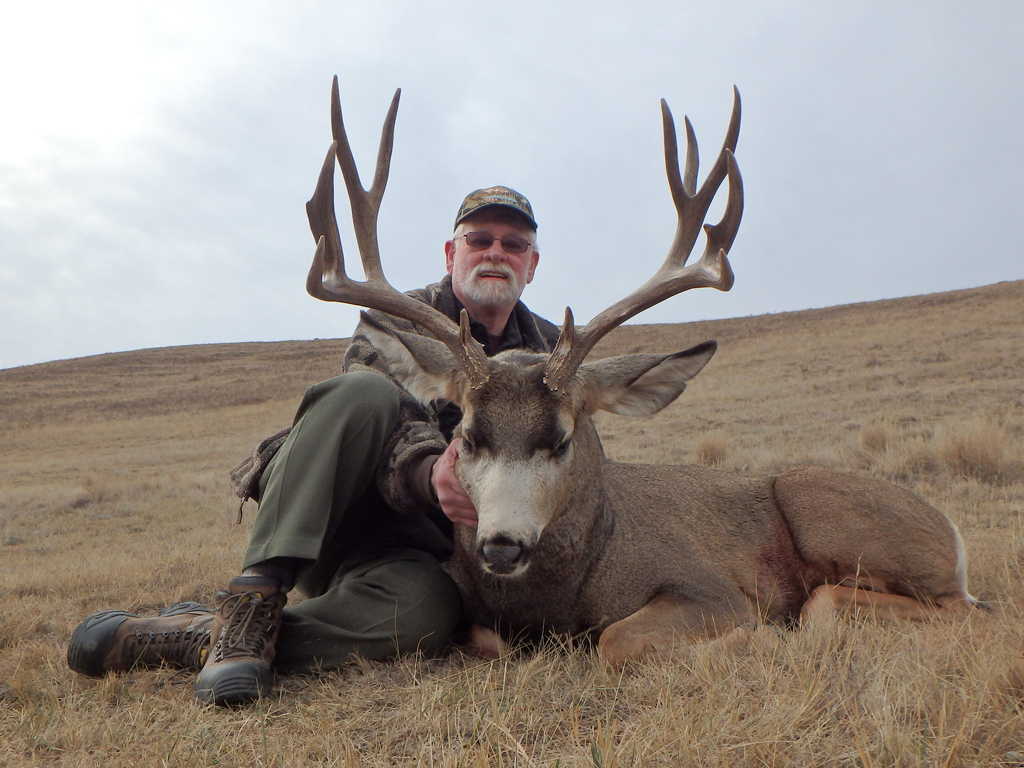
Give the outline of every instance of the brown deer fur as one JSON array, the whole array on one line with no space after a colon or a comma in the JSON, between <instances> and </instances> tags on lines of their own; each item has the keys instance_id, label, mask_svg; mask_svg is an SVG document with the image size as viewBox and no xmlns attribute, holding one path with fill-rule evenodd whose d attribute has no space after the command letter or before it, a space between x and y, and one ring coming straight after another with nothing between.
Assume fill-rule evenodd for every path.
<instances>
[{"instance_id":1,"label":"brown deer fur","mask_svg":"<svg viewBox=\"0 0 1024 768\"><path fill-rule=\"evenodd\" d=\"M473 447L462 449L456 471L479 512L479 528L457 527L455 555L445 567L461 590L469 619L509 637L544 633L601 633L600 653L614 663L639 654L667 650L680 641L708 640L753 621L793 622L807 603L825 585L857 584L836 603L855 602L864 589L872 589L870 604L897 605L897 615L915 619L942 607L967 608L976 602L966 591L964 550L956 528L943 514L909 492L882 481L816 467L802 467L774 476L749 476L697 466L636 465L607 461L590 417L597 407L617 413L650 414L672 402L716 351L712 342L675 355L629 355L582 365L566 393L554 393L541 381L547 355L512 351L492 358L487 384L474 390L440 342L377 328L373 341L395 367L410 372L411 392L425 401L442 397L456 401L464 411L463 430ZM514 485L501 488L503 509L495 511L480 489L514 466L546 487L544 494L518 493ZM487 541L514 541L522 550L513 573L494 572L482 551ZM551 454L568 429L572 446L559 461ZM558 471L539 474L534 467L553 465ZM520 526L515 514L534 521ZM526 509L530 503L547 505L542 509Z\"/></svg>"}]
</instances>

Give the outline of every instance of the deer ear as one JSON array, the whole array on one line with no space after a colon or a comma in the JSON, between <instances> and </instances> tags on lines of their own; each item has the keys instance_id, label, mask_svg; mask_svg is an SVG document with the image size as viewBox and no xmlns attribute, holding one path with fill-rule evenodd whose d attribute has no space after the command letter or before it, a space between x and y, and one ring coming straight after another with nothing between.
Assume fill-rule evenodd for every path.
<instances>
[{"instance_id":1,"label":"deer ear","mask_svg":"<svg viewBox=\"0 0 1024 768\"><path fill-rule=\"evenodd\" d=\"M586 409L592 412L600 409L625 416L646 416L653 415L672 402L684 391L687 381L696 376L716 352L717 342L711 341L671 355L635 354L610 358L580 365L579 373L586 383Z\"/></svg>"},{"instance_id":2,"label":"deer ear","mask_svg":"<svg viewBox=\"0 0 1024 768\"><path fill-rule=\"evenodd\" d=\"M364 335L381 356L389 372L402 382L402 386L418 401L425 404L442 399L450 400L460 404L464 375L445 344L435 339L417 334L402 332L384 325L365 312L361 312L361 321L357 333Z\"/></svg>"}]
</instances>

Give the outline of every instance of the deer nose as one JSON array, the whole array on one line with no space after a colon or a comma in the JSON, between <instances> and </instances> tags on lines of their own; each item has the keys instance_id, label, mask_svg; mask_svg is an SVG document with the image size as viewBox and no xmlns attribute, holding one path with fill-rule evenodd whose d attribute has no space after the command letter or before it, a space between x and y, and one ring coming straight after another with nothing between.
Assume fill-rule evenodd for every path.
<instances>
[{"instance_id":1,"label":"deer nose","mask_svg":"<svg viewBox=\"0 0 1024 768\"><path fill-rule=\"evenodd\" d=\"M525 564L529 557L529 550L524 548L523 544L503 535L499 535L481 542L479 553L488 570L496 574L509 574Z\"/></svg>"}]
</instances>

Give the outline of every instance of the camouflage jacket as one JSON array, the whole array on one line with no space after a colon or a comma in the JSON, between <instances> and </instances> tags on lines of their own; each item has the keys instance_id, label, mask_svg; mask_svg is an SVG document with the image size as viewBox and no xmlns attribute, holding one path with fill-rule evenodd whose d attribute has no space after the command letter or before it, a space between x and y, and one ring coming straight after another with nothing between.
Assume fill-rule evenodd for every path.
<instances>
[{"instance_id":1,"label":"camouflage jacket","mask_svg":"<svg viewBox=\"0 0 1024 768\"><path fill-rule=\"evenodd\" d=\"M437 508L429 481L430 458L444 452L461 419L461 411L451 402L435 402L428 406L422 405L404 390L401 379L389 369L383 357L364 334L364 323L360 321L353 333L342 363L343 372L362 370L380 374L395 382L400 391L400 411L396 427L386 444L376 474L376 485L384 500L395 510L401 512L427 512ZM558 327L533 313L520 301L516 305L506 325L500 345L492 350L486 328L475 321L471 322L471 334L483 344L488 357L507 349L521 348L539 351L552 351L559 332ZM289 427L262 441L247 459L231 472L232 484L242 502L257 495L260 475L289 433ZM439 282L407 293L411 296L430 305L457 323L463 307L453 292L450 275ZM421 327L409 321L372 310L368 313L379 323L402 331L430 335Z\"/></svg>"}]
</instances>

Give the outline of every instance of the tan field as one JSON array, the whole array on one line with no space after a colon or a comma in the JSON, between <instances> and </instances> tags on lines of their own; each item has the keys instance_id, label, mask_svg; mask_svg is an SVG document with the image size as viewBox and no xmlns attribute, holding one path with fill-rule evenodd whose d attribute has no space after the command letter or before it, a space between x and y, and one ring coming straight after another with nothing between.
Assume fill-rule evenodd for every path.
<instances>
[{"instance_id":1,"label":"tan field","mask_svg":"<svg viewBox=\"0 0 1024 768\"><path fill-rule=\"evenodd\" d=\"M617 460L665 463L699 462L739 472L771 472L803 462L873 474L911 489L950 515L967 542L970 590L995 610L970 617L913 624L882 622L869 615L848 615L790 632L761 632L749 647L730 652L708 647L682 648L672 659L632 664L620 673L604 666L591 649L564 643L487 662L455 650L443 658L355 664L341 672L308 678L280 678L276 696L248 710L218 711L193 702L190 673L154 668L94 681L68 671L65 646L77 622L109 606L145 612L185 598L207 603L236 571L254 509L239 526L226 474L258 440L288 423L305 387L338 371L344 340L201 346L115 354L0 371L0 765L135 766L763 766L1024 766L1024 280L957 292L769 316L679 325L622 327L601 344L597 356L633 351L675 351L714 337L721 345L717 356L677 402L652 419L598 418L607 453Z\"/></svg>"}]
</instances>

